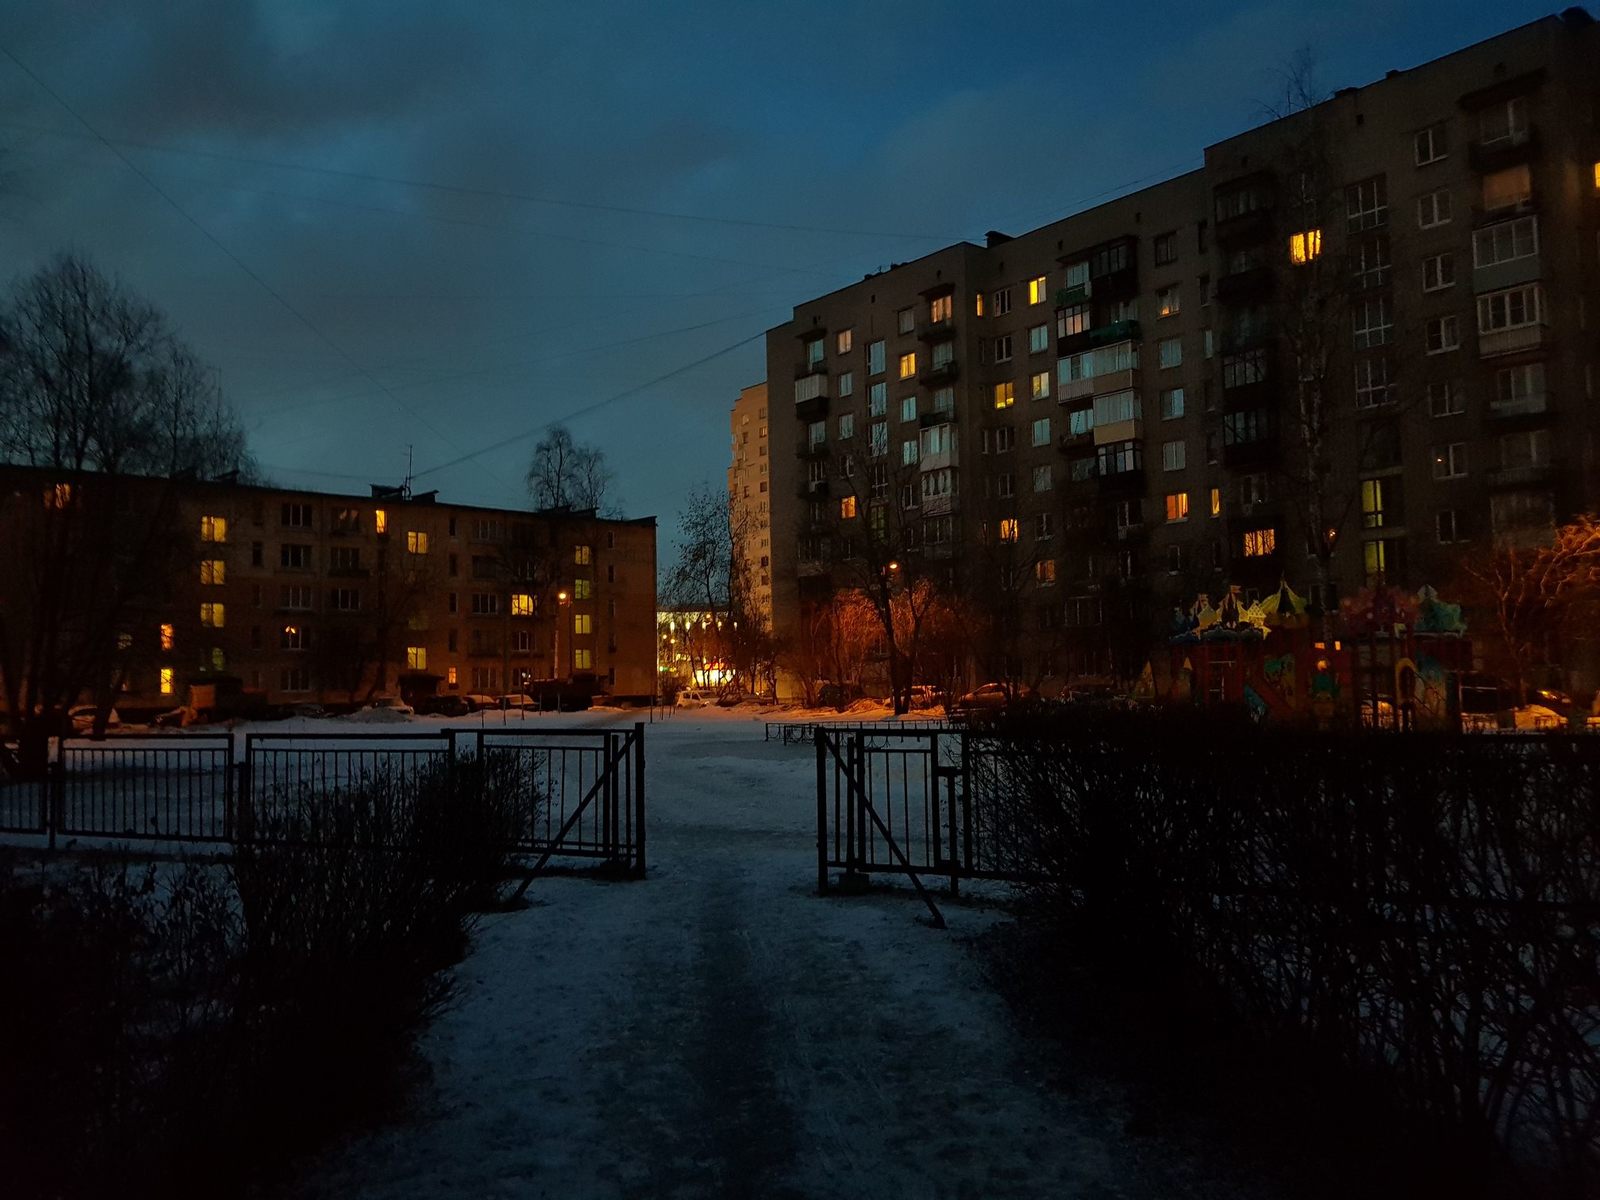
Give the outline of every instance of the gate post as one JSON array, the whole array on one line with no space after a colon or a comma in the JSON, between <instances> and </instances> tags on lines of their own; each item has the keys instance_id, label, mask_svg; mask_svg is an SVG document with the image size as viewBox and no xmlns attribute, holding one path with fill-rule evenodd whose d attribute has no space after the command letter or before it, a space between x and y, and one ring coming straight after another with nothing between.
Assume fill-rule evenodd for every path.
<instances>
[{"instance_id":1,"label":"gate post","mask_svg":"<svg viewBox=\"0 0 1600 1200\"><path fill-rule=\"evenodd\" d=\"M635 722L633 736L633 748L634 791L636 810L635 827L636 849L635 878L642 879L646 876L645 791L645 739L643 722Z\"/></svg>"},{"instance_id":2,"label":"gate post","mask_svg":"<svg viewBox=\"0 0 1600 1200\"><path fill-rule=\"evenodd\" d=\"M816 785L818 873L818 894L826 894L828 890L827 821L827 789L825 732L819 724L814 731Z\"/></svg>"},{"instance_id":3,"label":"gate post","mask_svg":"<svg viewBox=\"0 0 1600 1200\"><path fill-rule=\"evenodd\" d=\"M42 800L42 816L48 832L48 848L53 851L57 845L57 831L62 822L62 810L64 802L64 788L65 766L64 745L58 745L58 757L55 763L47 763L45 783Z\"/></svg>"}]
</instances>

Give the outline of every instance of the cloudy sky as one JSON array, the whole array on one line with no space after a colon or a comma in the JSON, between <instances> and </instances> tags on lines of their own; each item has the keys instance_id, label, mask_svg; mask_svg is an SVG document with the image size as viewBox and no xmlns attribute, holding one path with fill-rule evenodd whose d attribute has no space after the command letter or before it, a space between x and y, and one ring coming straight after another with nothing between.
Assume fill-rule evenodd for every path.
<instances>
[{"instance_id":1,"label":"cloudy sky","mask_svg":"<svg viewBox=\"0 0 1600 1200\"><path fill-rule=\"evenodd\" d=\"M659 514L669 530L688 487L720 478L727 462L727 412L740 387L763 377L761 333L801 302L880 267L995 228L1015 233L1200 163L1202 146L1258 121L1280 65L1309 44L1326 88L1366 82L1555 10L1554 0L1288 0L1097 4L866 0L809 3L435 0L0 0L0 275L24 274L61 249L79 250L166 309L243 415L257 456L275 481L335 490L402 478L411 451L418 485L470 503L518 504L532 441L554 420L606 449L628 514Z\"/></svg>"}]
</instances>

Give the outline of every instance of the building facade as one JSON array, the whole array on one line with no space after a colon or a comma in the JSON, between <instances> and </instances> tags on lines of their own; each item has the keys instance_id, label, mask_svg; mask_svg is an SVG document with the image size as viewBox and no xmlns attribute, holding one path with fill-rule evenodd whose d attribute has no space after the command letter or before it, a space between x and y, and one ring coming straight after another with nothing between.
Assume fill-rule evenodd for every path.
<instances>
[{"instance_id":1,"label":"building facade","mask_svg":"<svg viewBox=\"0 0 1600 1200\"><path fill-rule=\"evenodd\" d=\"M1594 460L1600 331L1600 26L1571 9L1207 147L1203 168L1021 235L958 244L805 303L767 337L769 385L794 392L771 413L771 532L775 620L780 634L798 627L803 610L840 588L926 577L962 601L978 636L975 676L1132 674L1176 607L1234 588L1264 596L1283 578L1327 606L1371 583L1447 585L1464 556L1499 542L1536 536L1555 520L1600 504Z\"/></svg>"},{"instance_id":2,"label":"building facade","mask_svg":"<svg viewBox=\"0 0 1600 1200\"><path fill-rule=\"evenodd\" d=\"M731 459L727 482L733 533L743 560L748 565L754 610L770 624L772 618L771 517L768 391L766 382L743 388L730 413Z\"/></svg>"},{"instance_id":3,"label":"building facade","mask_svg":"<svg viewBox=\"0 0 1600 1200\"><path fill-rule=\"evenodd\" d=\"M586 511L523 511L448 504L435 495L376 488L364 496L221 483L134 482L127 494L164 492L157 509L185 530L169 583L118 630L116 704L133 710L186 704L194 685L217 684L275 706L299 702L356 703L374 694L427 695L532 691L540 681L591 681L596 694L647 699L655 688L656 571L654 518L613 521ZM57 486L39 472L6 469L5 484L14 497ZM69 485L74 503L95 504L96 476Z\"/></svg>"}]
</instances>

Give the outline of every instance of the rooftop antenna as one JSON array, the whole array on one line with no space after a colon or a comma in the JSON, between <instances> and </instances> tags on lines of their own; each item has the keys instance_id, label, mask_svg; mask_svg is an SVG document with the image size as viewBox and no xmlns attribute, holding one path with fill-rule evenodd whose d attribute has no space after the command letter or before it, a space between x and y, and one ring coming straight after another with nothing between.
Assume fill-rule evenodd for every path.
<instances>
[{"instance_id":1,"label":"rooftop antenna","mask_svg":"<svg viewBox=\"0 0 1600 1200\"><path fill-rule=\"evenodd\" d=\"M413 445L408 442L407 451L407 469L404 481L402 485L402 495L409 500L412 494L413 460Z\"/></svg>"}]
</instances>

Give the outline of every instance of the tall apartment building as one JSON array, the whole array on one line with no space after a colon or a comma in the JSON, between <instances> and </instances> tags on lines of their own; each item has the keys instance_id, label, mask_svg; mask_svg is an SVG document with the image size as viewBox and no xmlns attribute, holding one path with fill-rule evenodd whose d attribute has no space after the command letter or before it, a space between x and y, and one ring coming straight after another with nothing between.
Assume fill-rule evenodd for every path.
<instances>
[{"instance_id":1,"label":"tall apartment building","mask_svg":"<svg viewBox=\"0 0 1600 1200\"><path fill-rule=\"evenodd\" d=\"M498 694L528 690L538 680L592 679L596 693L645 698L655 691L655 519L611 520L583 511L529 512L444 503L434 494L375 488L368 497L234 484L123 480L123 494L179 523L188 533L165 595L142 606L119 633L117 704L130 709L168 707L184 702L191 684L226 683L276 704L304 701L351 702L375 690L412 697L453 692ZM70 495L71 503L93 505L101 477L85 475L58 489L54 475L21 468L2 468L0 486L12 494Z\"/></svg>"},{"instance_id":2,"label":"tall apartment building","mask_svg":"<svg viewBox=\"0 0 1600 1200\"><path fill-rule=\"evenodd\" d=\"M727 479L730 509L744 560L749 566L756 609L770 622L772 613L770 454L767 383L763 382L742 389L730 415L731 461Z\"/></svg>"},{"instance_id":3,"label":"tall apartment building","mask_svg":"<svg viewBox=\"0 0 1600 1200\"><path fill-rule=\"evenodd\" d=\"M1594 456L1600 330L1600 26L1573 8L1205 148L1205 167L1019 236L957 244L803 304L767 337L769 383L795 392L772 416L772 555L778 630L794 630L803 605L887 571L930 577L970 600L999 638L975 672L1072 675L1116 668L1120 642L1139 659L1173 608L1232 586L1263 593L1283 579L1309 593L1328 564L1328 603L1371 582L1447 585L1463 556L1600 503Z\"/></svg>"}]
</instances>

